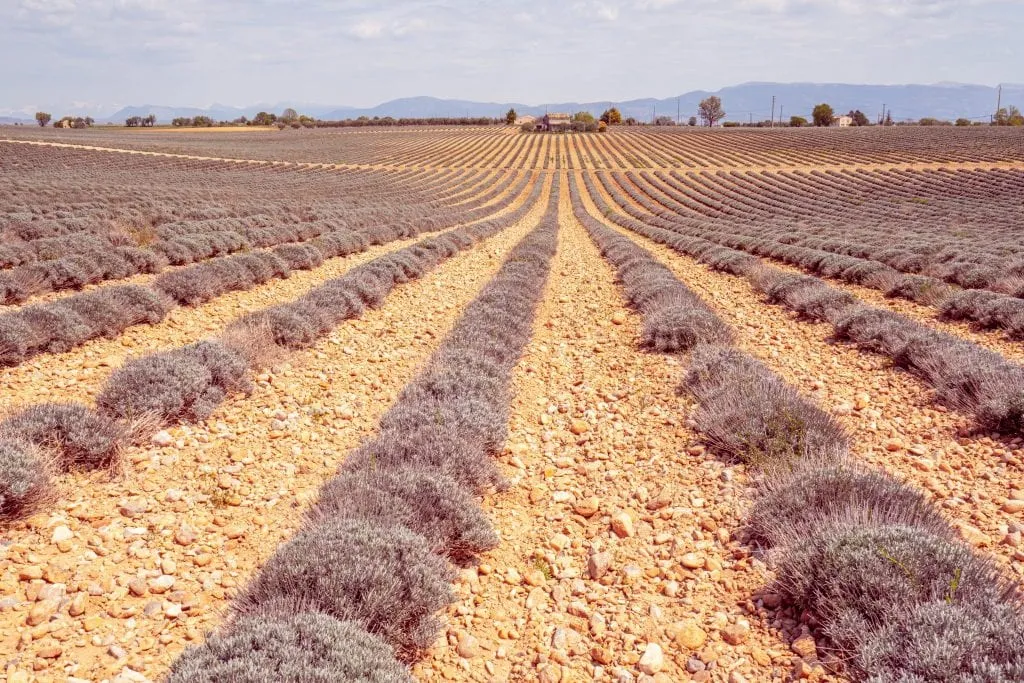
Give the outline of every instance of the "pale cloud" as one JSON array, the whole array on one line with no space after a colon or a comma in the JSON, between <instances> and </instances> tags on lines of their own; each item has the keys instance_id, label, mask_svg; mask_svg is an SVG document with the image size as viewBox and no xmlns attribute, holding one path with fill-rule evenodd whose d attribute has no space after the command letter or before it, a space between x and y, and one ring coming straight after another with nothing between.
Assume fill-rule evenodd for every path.
<instances>
[{"instance_id":1,"label":"pale cloud","mask_svg":"<svg viewBox=\"0 0 1024 683\"><path fill-rule=\"evenodd\" d=\"M215 101L242 104L288 100L365 106L396 97L419 95L498 101L601 100L672 96L691 89L712 89L747 81L797 81L886 83L952 81L991 83L1018 80L1024 57L1024 5L1008 0L597 0L525 4L483 0L345 0L0 0L0 111L42 102L158 103L205 106Z\"/></svg>"}]
</instances>

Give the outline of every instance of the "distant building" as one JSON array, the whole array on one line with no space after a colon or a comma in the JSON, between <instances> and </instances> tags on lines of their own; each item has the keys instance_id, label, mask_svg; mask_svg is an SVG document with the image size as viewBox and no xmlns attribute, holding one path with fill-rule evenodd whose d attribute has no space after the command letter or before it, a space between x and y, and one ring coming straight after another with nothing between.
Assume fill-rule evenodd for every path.
<instances>
[{"instance_id":1,"label":"distant building","mask_svg":"<svg viewBox=\"0 0 1024 683\"><path fill-rule=\"evenodd\" d=\"M537 130L546 132L557 131L562 131L569 130L572 124L571 115L567 113L547 113L537 123Z\"/></svg>"},{"instance_id":2,"label":"distant building","mask_svg":"<svg viewBox=\"0 0 1024 683\"><path fill-rule=\"evenodd\" d=\"M531 115L523 115L525 116L520 116L516 119L515 124L517 126L522 126L527 124L531 124L536 122L536 117Z\"/></svg>"},{"instance_id":3,"label":"distant building","mask_svg":"<svg viewBox=\"0 0 1024 683\"><path fill-rule=\"evenodd\" d=\"M853 125L854 121L852 117L847 115L842 115L835 118L833 125L837 127L850 127Z\"/></svg>"}]
</instances>

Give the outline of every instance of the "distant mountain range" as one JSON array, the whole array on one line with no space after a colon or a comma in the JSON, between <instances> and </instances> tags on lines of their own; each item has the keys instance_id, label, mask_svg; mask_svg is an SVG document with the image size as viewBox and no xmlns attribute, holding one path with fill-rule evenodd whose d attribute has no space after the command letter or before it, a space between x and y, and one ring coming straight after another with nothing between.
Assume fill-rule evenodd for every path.
<instances>
[{"instance_id":1,"label":"distant mountain range","mask_svg":"<svg viewBox=\"0 0 1024 683\"><path fill-rule=\"evenodd\" d=\"M396 118L461 117L503 117L510 107L520 114L542 115L546 112L568 112L587 111L598 115L611 105L617 107L624 116L648 122L657 116L679 117L684 121L695 114L700 100L715 94L722 99L727 121L767 120L770 116L772 96L776 102L775 116L787 119L792 115L808 117L815 104L826 102L841 114L859 108L873 121L881 114L883 106L898 120L932 117L943 119L968 118L985 121L996 110L997 88L988 86L953 83L940 83L929 85L874 85L799 83L769 83L751 82L714 91L694 91L666 99L648 98L625 101L577 102L560 102L535 105L442 99L424 96L396 99L373 107L363 108L305 103L265 103L242 107L215 104L207 108L154 105L126 106L106 116L98 115L97 105L90 105L97 122L122 123L128 117L155 114L159 122L166 123L177 117L209 116L215 120L231 120L243 116L251 117L260 111L279 113L289 107L316 118L335 119L390 116ZM1024 106L1024 84L1003 84L1002 105ZM33 122L32 112L0 108L0 123ZM50 107L53 117L89 114Z\"/></svg>"}]
</instances>

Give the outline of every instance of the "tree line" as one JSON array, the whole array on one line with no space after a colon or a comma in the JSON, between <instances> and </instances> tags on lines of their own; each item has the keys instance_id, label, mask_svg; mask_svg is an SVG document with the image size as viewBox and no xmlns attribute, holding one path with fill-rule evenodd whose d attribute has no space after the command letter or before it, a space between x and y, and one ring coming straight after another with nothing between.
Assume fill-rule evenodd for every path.
<instances>
[{"instance_id":1,"label":"tree line","mask_svg":"<svg viewBox=\"0 0 1024 683\"><path fill-rule=\"evenodd\" d=\"M279 115L264 111L257 113L252 119L242 116L231 121L216 122L210 116L180 117L172 119L171 126L178 127L248 126L275 126L279 128L363 127L368 126L419 126L426 125L445 126L462 125L466 126L513 125L519 117L514 108L510 109L503 119L486 117L429 117L425 118L361 116L353 119L323 120L300 114L289 107ZM633 117L624 118L618 108L610 107L596 118L588 112L578 112L572 116L567 129L579 132L601 132L614 125L645 125ZM829 103L820 103L813 108L810 119L798 115L790 116L788 123L789 127L829 127L838 122L839 117ZM727 116L719 96L710 96L700 102L698 109L699 121L702 126L712 127L718 124ZM894 122L890 111L878 125L967 126L986 125L966 118L959 118L954 122L927 116L916 121ZM1017 106L1002 107L991 117L990 126L1024 126L1024 116ZM79 129L91 127L96 122L90 117L66 116L52 123L54 127ZM153 127L158 120L153 113L146 116L130 116L125 121L125 127ZM852 126L860 127L873 125L861 110L851 110L847 115ZM783 122L762 121L745 124L731 121L721 124L726 127L756 127L783 126ZM35 118L40 127L45 127L52 122L51 113L36 111ZM653 124L659 126L677 125L671 116L655 117ZM691 116L686 123L692 127L698 125L698 116ZM523 125L524 130L534 130L534 123Z\"/></svg>"}]
</instances>

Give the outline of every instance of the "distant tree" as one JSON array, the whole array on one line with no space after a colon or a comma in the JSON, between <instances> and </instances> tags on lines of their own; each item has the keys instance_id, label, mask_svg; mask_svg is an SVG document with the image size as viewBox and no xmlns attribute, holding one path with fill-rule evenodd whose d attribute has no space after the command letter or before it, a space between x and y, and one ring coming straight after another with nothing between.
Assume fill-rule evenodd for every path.
<instances>
[{"instance_id":1,"label":"distant tree","mask_svg":"<svg viewBox=\"0 0 1024 683\"><path fill-rule=\"evenodd\" d=\"M572 121L584 124L592 124L596 122L595 117L588 112L582 111L575 113L572 117Z\"/></svg>"},{"instance_id":2,"label":"distant tree","mask_svg":"<svg viewBox=\"0 0 1024 683\"><path fill-rule=\"evenodd\" d=\"M269 126L275 123L277 119L276 115L262 110L261 112L257 113L252 120L252 124L258 126Z\"/></svg>"},{"instance_id":3,"label":"distant tree","mask_svg":"<svg viewBox=\"0 0 1024 683\"><path fill-rule=\"evenodd\" d=\"M608 125L617 125L622 123L622 118L621 114L617 108L613 107L602 113L600 120L605 122Z\"/></svg>"},{"instance_id":4,"label":"distant tree","mask_svg":"<svg viewBox=\"0 0 1024 683\"><path fill-rule=\"evenodd\" d=\"M76 117L72 120L71 127L74 129L83 129L89 126L88 125L85 118L80 117Z\"/></svg>"},{"instance_id":5,"label":"distant tree","mask_svg":"<svg viewBox=\"0 0 1024 683\"><path fill-rule=\"evenodd\" d=\"M298 122L302 127L311 128L315 127L316 123L315 119L309 116L305 115L300 115Z\"/></svg>"},{"instance_id":6,"label":"distant tree","mask_svg":"<svg viewBox=\"0 0 1024 683\"><path fill-rule=\"evenodd\" d=\"M854 125L859 127L866 126L870 125L869 119L862 111L858 110L851 110L847 115L853 119Z\"/></svg>"},{"instance_id":7,"label":"distant tree","mask_svg":"<svg viewBox=\"0 0 1024 683\"><path fill-rule=\"evenodd\" d=\"M514 125L515 121L517 120L518 116L514 108L510 108L505 116L505 121L507 125Z\"/></svg>"},{"instance_id":8,"label":"distant tree","mask_svg":"<svg viewBox=\"0 0 1024 683\"><path fill-rule=\"evenodd\" d=\"M282 113L279 119L287 124L290 124L298 120L299 116L295 109L291 108L286 108Z\"/></svg>"},{"instance_id":9,"label":"distant tree","mask_svg":"<svg viewBox=\"0 0 1024 683\"><path fill-rule=\"evenodd\" d=\"M696 126L697 124L697 117L695 116L690 116L688 120L688 125L692 127Z\"/></svg>"},{"instance_id":10,"label":"distant tree","mask_svg":"<svg viewBox=\"0 0 1024 683\"><path fill-rule=\"evenodd\" d=\"M603 121L599 121L597 122L598 128L598 132L602 133L607 131L607 123Z\"/></svg>"},{"instance_id":11,"label":"distant tree","mask_svg":"<svg viewBox=\"0 0 1024 683\"><path fill-rule=\"evenodd\" d=\"M142 125L146 127L153 127L155 124L157 119L155 115L151 113L142 119Z\"/></svg>"},{"instance_id":12,"label":"distant tree","mask_svg":"<svg viewBox=\"0 0 1024 683\"><path fill-rule=\"evenodd\" d=\"M210 117L201 115L194 117L191 121L191 125L195 127L211 127L214 125L214 121Z\"/></svg>"},{"instance_id":13,"label":"distant tree","mask_svg":"<svg viewBox=\"0 0 1024 683\"><path fill-rule=\"evenodd\" d=\"M125 123L126 127L136 127L141 126L143 121L142 117L138 116L133 116L126 118Z\"/></svg>"},{"instance_id":14,"label":"distant tree","mask_svg":"<svg viewBox=\"0 0 1024 683\"><path fill-rule=\"evenodd\" d=\"M814 107L812 114L814 125L818 127L824 127L831 126L835 120L834 111L831 106L826 103L822 103Z\"/></svg>"},{"instance_id":15,"label":"distant tree","mask_svg":"<svg viewBox=\"0 0 1024 683\"><path fill-rule=\"evenodd\" d=\"M800 116L791 116L789 125L792 127L802 127L807 125L809 121L805 118Z\"/></svg>"},{"instance_id":16,"label":"distant tree","mask_svg":"<svg viewBox=\"0 0 1024 683\"><path fill-rule=\"evenodd\" d=\"M629 117L624 120L624 125L629 126L634 126L638 125L638 120L633 117Z\"/></svg>"},{"instance_id":17,"label":"distant tree","mask_svg":"<svg viewBox=\"0 0 1024 683\"><path fill-rule=\"evenodd\" d=\"M663 115L655 118L654 125L661 126L671 126L675 125L675 121L672 117Z\"/></svg>"},{"instance_id":18,"label":"distant tree","mask_svg":"<svg viewBox=\"0 0 1024 683\"><path fill-rule=\"evenodd\" d=\"M177 127L186 127L192 125L192 119L188 117L177 117L172 120L172 126Z\"/></svg>"},{"instance_id":19,"label":"distant tree","mask_svg":"<svg viewBox=\"0 0 1024 683\"><path fill-rule=\"evenodd\" d=\"M968 127L972 125L971 120L966 118L957 118L955 124L958 127Z\"/></svg>"},{"instance_id":20,"label":"distant tree","mask_svg":"<svg viewBox=\"0 0 1024 683\"><path fill-rule=\"evenodd\" d=\"M1016 106L1011 106L1007 108L1002 108L997 111L993 121L994 125L1001 126L1024 126L1024 117Z\"/></svg>"},{"instance_id":21,"label":"distant tree","mask_svg":"<svg viewBox=\"0 0 1024 683\"><path fill-rule=\"evenodd\" d=\"M726 116L726 112L722 109L722 103L720 98L716 96L710 96L699 103L699 112L702 124L711 127Z\"/></svg>"},{"instance_id":22,"label":"distant tree","mask_svg":"<svg viewBox=\"0 0 1024 683\"><path fill-rule=\"evenodd\" d=\"M84 119L85 126L92 127L95 122L95 121L92 117L88 116L87 115Z\"/></svg>"},{"instance_id":23,"label":"distant tree","mask_svg":"<svg viewBox=\"0 0 1024 683\"><path fill-rule=\"evenodd\" d=\"M941 120L934 117L925 117L918 120L918 125L925 126L930 126L951 125L949 121Z\"/></svg>"},{"instance_id":24,"label":"distant tree","mask_svg":"<svg viewBox=\"0 0 1024 683\"><path fill-rule=\"evenodd\" d=\"M886 113L882 126L893 126L894 122L891 115L891 111Z\"/></svg>"},{"instance_id":25,"label":"distant tree","mask_svg":"<svg viewBox=\"0 0 1024 683\"><path fill-rule=\"evenodd\" d=\"M36 112L35 117L37 122L40 127L44 127L52 120L51 114L44 112Z\"/></svg>"}]
</instances>

